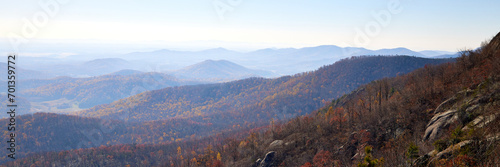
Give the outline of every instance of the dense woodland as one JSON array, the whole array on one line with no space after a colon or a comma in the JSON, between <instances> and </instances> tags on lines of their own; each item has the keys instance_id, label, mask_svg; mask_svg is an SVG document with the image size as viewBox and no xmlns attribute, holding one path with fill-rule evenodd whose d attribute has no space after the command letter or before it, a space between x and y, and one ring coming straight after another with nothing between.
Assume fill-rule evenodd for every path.
<instances>
[{"instance_id":1,"label":"dense woodland","mask_svg":"<svg viewBox=\"0 0 500 167\"><path fill-rule=\"evenodd\" d=\"M170 143L192 139L197 139L199 135L207 135L215 132L203 131L208 125L202 124L187 120L181 119L175 119L141 123L125 123L124 121L108 120L103 120L95 118L86 118L75 116L46 113L38 113L30 115L29 114L16 117L16 132L17 136L16 141L19 147L17 153L20 157L30 154L40 152L55 151L84 148L97 147L104 145L113 145L125 143L155 144L162 143ZM0 123L7 125L9 120L3 118ZM8 140L8 131L4 131L4 140ZM198 134L191 134L192 131L201 132ZM6 157L2 157L2 161L8 160ZM183 129L177 129L172 127L183 127ZM5 150L1 152L7 154Z\"/></svg>"},{"instance_id":2,"label":"dense woodland","mask_svg":"<svg viewBox=\"0 0 500 167\"><path fill-rule=\"evenodd\" d=\"M421 68L406 75L374 81L357 89L351 93L336 100L309 116L298 117L286 123L272 126L265 132L252 134L238 144L225 143L219 147L223 148L223 164L227 166L247 166L254 163L258 158L263 159L268 151L276 151L272 165L277 166L401 166L494 166L500 164L498 157L500 153L499 141L500 129L500 119L494 115L498 115L500 98L500 33L489 43L474 51L465 51L456 63L449 63ZM434 140L426 140L424 133L432 118L441 112L442 108L454 108L458 108L457 119L448 126L443 127L442 134ZM491 120L482 121L485 117Z\"/></svg>"},{"instance_id":3,"label":"dense woodland","mask_svg":"<svg viewBox=\"0 0 500 167\"><path fill-rule=\"evenodd\" d=\"M174 129L172 135L181 133L177 128L195 127L186 131L198 132L196 126L204 130L219 126L250 127L255 129L214 134L221 131L215 128L210 137L181 138L159 144L143 144L151 141L135 140L133 144L116 144L112 141L98 147L91 145L101 142L87 141L92 148L29 154L26 158L5 164L9 166L57 166L66 165L89 166L250 166L264 164L274 166L395 166L404 165L429 166L493 166L499 163L500 150L499 146L500 118L496 116L499 110L500 92L500 33L489 43L474 51L465 51L457 61L439 60L447 63L436 65L427 65L408 74L387 73L388 64L402 68L411 68L407 64L396 66L401 61L387 62L374 60L410 59L409 64L424 59L411 57L358 57L344 60L313 72L270 80L255 78L222 84L170 88L143 93L133 97L93 108L80 114L102 118L88 118L50 114L37 114L25 116L26 122L20 121L24 127L34 123L46 123L33 127L31 133L43 133L53 141L57 140L59 132L50 135L51 129L62 128L58 124L46 125L56 121L67 121L67 128L89 126L89 130L99 131L103 134L90 137L102 141L109 135L118 142L119 132L123 132L123 141L129 135L141 138ZM434 117L443 112L444 108L457 110L456 120L442 129L440 135L434 139L426 139L424 134ZM356 77L352 75L363 74L371 77L376 69L380 73L390 74L391 79L382 76L378 78ZM363 60L380 66L371 66L367 64L342 66L346 62L363 62ZM81 136L72 136L82 141L89 133L81 132ZM259 120L267 124L246 123L242 120L255 121ZM103 129L102 125L111 125L113 130ZM165 123L164 129L146 130L161 127L159 123ZM248 89L271 94L260 95ZM349 94L339 97L349 89L353 91ZM278 121L291 117L295 118L285 122ZM156 121L166 117L170 120ZM50 151L41 149L32 152ZM151 134L141 136L139 132ZM338 89L334 85L344 85ZM294 113L286 117L286 112ZM27 141L35 141L26 136ZM182 108L187 105L193 106L189 108ZM112 118L129 121L117 121ZM198 107L202 112L195 112Z\"/></svg>"},{"instance_id":4,"label":"dense woodland","mask_svg":"<svg viewBox=\"0 0 500 167\"><path fill-rule=\"evenodd\" d=\"M450 59L427 59L405 56L376 56L374 57L355 57L343 60L332 65L323 67L316 71L274 79L253 78L221 84L215 84L175 87L144 93L106 105L99 106L86 111L81 115L94 116L89 113L99 113L100 119L54 114L48 114L40 113L18 117L18 128L21 134L18 139L20 149L18 156L47 151L54 151L132 143L143 144L162 144L203 138L207 136L222 133L240 133L241 129L260 127L275 122L300 115L304 115L326 104L329 100L353 89L362 84L378 78L398 75L428 64L436 64L453 61ZM66 98L93 97L88 92L101 92L107 94L104 90L111 89L111 83L122 81L127 84L123 85L124 90L135 83L129 81L139 77L111 75L89 79L81 79L61 78L42 87L50 87L51 91L45 96L66 96ZM44 93L40 87L29 91L43 97ZM61 88L68 84L72 84L71 91ZM81 96L75 96L75 92L80 92ZM394 66L385 67L388 63ZM112 130L106 130L109 125ZM0 120L4 122L9 120Z\"/></svg>"}]
</instances>

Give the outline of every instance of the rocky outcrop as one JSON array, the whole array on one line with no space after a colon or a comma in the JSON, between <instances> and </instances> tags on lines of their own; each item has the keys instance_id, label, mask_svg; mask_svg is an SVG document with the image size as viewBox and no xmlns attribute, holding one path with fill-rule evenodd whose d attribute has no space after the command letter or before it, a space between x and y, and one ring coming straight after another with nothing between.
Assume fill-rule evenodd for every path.
<instances>
[{"instance_id":1,"label":"rocky outcrop","mask_svg":"<svg viewBox=\"0 0 500 167\"><path fill-rule=\"evenodd\" d=\"M423 139L424 141L431 140L431 141L437 138L438 134L440 133L442 129L446 128L451 124L457 121L458 120L457 111L458 110L448 110L448 111L441 113L435 115L428 124L424 134L424 138Z\"/></svg>"},{"instance_id":2,"label":"rocky outcrop","mask_svg":"<svg viewBox=\"0 0 500 167\"><path fill-rule=\"evenodd\" d=\"M464 125L473 120L476 112L481 104L485 103L485 97L488 97L488 95L484 96L475 96L476 92L470 89L465 90L461 91L454 96L446 100L437 107L434 112L434 115L431 119L427 125L423 138L424 141L433 141L441 137L442 129L448 129L452 125ZM451 128L454 129L454 127Z\"/></svg>"},{"instance_id":3,"label":"rocky outcrop","mask_svg":"<svg viewBox=\"0 0 500 167\"><path fill-rule=\"evenodd\" d=\"M465 126L462 130L463 131L469 130L471 126L472 127L481 128L485 126L491 122L496 119L497 115L498 114L492 114L488 116L479 116L472 121L470 122L469 126Z\"/></svg>"},{"instance_id":4,"label":"rocky outcrop","mask_svg":"<svg viewBox=\"0 0 500 167\"><path fill-rule=\"evenodd\" d=\"M449 156L454 152L455 152L468 145L473 141L470 140L466 140L451 146L440 152L436 151L438 150L433 150L423 156L420 157L413 162L413 166L428 166L428 164L433 164L437 162L439 160L443 158L445 158Z\"/></svg>"},{"instance_id":5,"label":"rocky outcrop","mask_svg":"<svg viewBox=\"0 0 500 167\"><path fill-rule=\"evenodd\" d=\"M274 159L276 152L272 151L266 154L264 159L263 160L259 159L257 160L253 166L254 167L272 167L276 166L275 161L274 163Z\"/></svg>"},{"instance_id":6,"label":"rocky outcrop","mask_svg":"<svg viewBox=\"0 0 500 167\"><path fill-rule=\"evenodd\" d=\"M455 152L468 145L473 141L470 140L465 140L449 147L442 151L434 155L434 158L430 161L431 163L443 158L444 158L452 154L452 152Z\"/></svg>"},{"instance_id":7,"label":"rocky outcrop","mask_svg":"<svg viewBox=\"0 0 500 167\"><path fill-rule=\"evenodd\" d=\"M430 144L437 139L441 139L445 142L451 143L451 139L447 138L443 138L446 130L460 128L462 132L470 132L471 129L481 129L492 125L495 126L492 122L498 121L498 112L496 111L500 101L500 84L484 82L471 89L467 89L458 93L454 96L446 100L437 107L434 112L434 115L428 123L422 139ZM500 140L500 133L496 133L487 135L480 139L472 137L464 136L453 140L459 140L450 145L447 145L446 148L437 148L418 158L413 162L413 166L428 166L436 163L442 159L447 159L453 156L453 154L468 146L468 145L480 143L480 142L493 143Z\"/></svg>"},{"instance_id":8,"label":"rocky outcrop","mask_svg":"<svg viewBox=\"0 0 500 167\"><path fill-rule=\"evenodd\" d=\"M271 142L269 146L269 149L275 149L283 146L283 142L284 144L283 140L276 140L272 142Z\"/></svg>"}]
</instances>

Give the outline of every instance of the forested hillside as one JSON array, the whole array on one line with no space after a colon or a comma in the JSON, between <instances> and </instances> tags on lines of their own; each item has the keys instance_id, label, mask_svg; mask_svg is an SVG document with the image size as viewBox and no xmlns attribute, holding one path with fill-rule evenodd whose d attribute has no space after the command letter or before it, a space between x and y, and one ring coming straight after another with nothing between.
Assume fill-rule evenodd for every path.
<instances>
[{"instance_id":1,"label":"forested hillside","mask_svg":"<svg viewBox=\"0 0 500 167\"><path fill-rule=\"evenodd\" d=\"M214 114L222 115L231 114L244 115L256 118L254 119L246 117L249 122L263 121L268 122L271 118L278 119L289 118L307 113L320 107L329 101L353 90L360 85L385 77L391 77L403 74L428 64L438 64L453 61L453 59L429 59L405 56L368 56L364 57L355 57L337 62L331 65L323 67L315 71L274 79L252 78L227 83L217 84L175 87L147 92L128 98L117 101L110 104L102 105L80 112L79 115L109 119L114 119L126 112L128 121L147 121L174 118L187 118L197 116L205 117Z\"/></svg>"},{"instance_id":2,"label":"forested hillside","mask_svg":"<svg viewBox=\"0 0 500 167\"><path fill-rule=\"evenodd\" d=\"M427 59L404 56L377 56L373 57L357 57L341 61L312 72L274 79L253 78L221 84L215 84L174 87L144 93L106 105L96 107L82 113L85 117L95 113L101 119L53 114L38 114L22 116L18 119L18 124L21 134L18 139L20 148L19 156L37 152L65 150L79 148L97 147L103 145L108 145L132 143L145 144L154 144L175 142L197 139L222 132L236 131L246 128L253 128L288 118L309 113L325 104L330 99L355 88L363 83L379 78L398 75L428 64L434 64L453 61L452 59ZM111 85L99 83L121 82L124 91L130 91L133 82L126 82L122 80L135 75L117 76L111 75L87 80L75 81L81 85L68 82L61 82L49 84L51 92L44 92L75 98L69 92L96 93L107 93L103 88ZM114 128L110 131L102 130L102 123L106 125L111 124ZM72 85L72 91L58 87L66 84ZM4 123L9 120L3 119Z\"/></svg>"},{"instance_id":3,"label":"forested hillside","mask_svg":"<svg viewBox=\"0 0 500 167\"><path fill-rule=\"evenodd\" d=\"M51 151L56 151L76 149L96 147L128 143L151 144L170 143L190 140L217 133L213 131L209 131L211 125L204 124L182 119L176 119L164 120L140 123L133 123L116 120L103 120L95 118L86 118L75 116L47 113L37 113L24 115L16 117L16 143L18 147L16 154L17 158L23 157L29 154ZM9 119L1 119L0 123L7 126ZM10 158L2 155L0 162L4 162ZM8 135L3 135L2 140L6 141L10 139ZM7 156L8 150L2 149L0 152ZM199 132L194 134L191 132Z\"/></svg>"},{"instance_id":4,"label":"forested hillside","mask_svg":"<svg viewBox=\"0 0 500 167\"><path fill-rule=\"evenodd\" d=\"M273 123L264 131L256 129L242 140L235 136L224 139L218 138L199 140L193 143L185 142L147 146L141 145L121 145L89 149L39 154L7 164L10 165L40 164L51 165L99 165L164 166L329 166L493 166L499 165L500 147L500 119L499 115L500 89L500 32L490 43L475 51L464 51L456 62L437 65L429 65L405 75L374 81L358 88L349 94L335 100L309 115L298 117L286 123Z\"/></svg>"},{"instance_id":5,"label":"forested hillside","mask_svg":"<svg viewBox=\"0 0 500 167\"><path fill-rule=\"evenodd\" d=\"M236 144L227 143L218 147L224 150L222 154L224 166L249 166L253 165L290 166L464 166L495 166L500 164L500 119L498 115L500 110L500 32L491 42L474 51L463 51L457 62L425 67L395 78L378 80L362 86L351 93L335 100L330 104L308 116L298 117L289 122L272 126L266 132L253 134Z\"/></svg>"},{"instance_id":6,"label":"forested hillside","mask_svg":"<svg viewBox=\"0 0 500 167\"><path fill-rule=\"evenodd\" d=\"M327 105L309 115L298 117L286 123L273 122L264 132L261 128L248 132L248 137L242 138L235 135L224 138L217 136L206 139L152 145L132 144L126 145L104 146L97 148L57 152L40 153L6 164L10 166L41 165L118 166L122 165L139 166L312 166L349 166L353 165L368 166L493 166L500 163L497 158L500 154L498 135L500 131L499 107L500 75L500 34L489 44L476 51L467 51L455 62L438 65L429 65L405 75L374 81L360 87L351 93L333 100ZM433 126L434 123L447 121L436 121L436 117L443 118L441 114L447 110L452 112L450 122L445 126ZM434 127L438 127L439 134L429 139L426 131L432 131Z\"/></svg>"}]
</instances>

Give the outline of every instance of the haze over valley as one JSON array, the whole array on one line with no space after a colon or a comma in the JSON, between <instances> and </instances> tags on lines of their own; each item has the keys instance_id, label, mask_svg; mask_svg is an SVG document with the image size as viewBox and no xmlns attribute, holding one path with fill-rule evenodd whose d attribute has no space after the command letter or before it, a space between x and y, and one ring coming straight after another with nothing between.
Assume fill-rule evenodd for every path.
<instances>
[{"instance_id":1,"label":"haze over valley","mask_svg":"<svg viewBox=\"0 0 500 167\"><path fill-rule=\"evenodd\" d=\"M0 133L0 167L43 166L110 166L141 167L145 166L200 167L300 167L349 166L367 167L394 166L498 166L500 154L500 19L499 1L456 1L364 0L360 1L284 0L262 1L233 0L131 1L108 0L104 1L88 0L40 0L36 1L11 1L0 5L0 51L4 58L0 60Z\"/></svg>"}]
</instances>

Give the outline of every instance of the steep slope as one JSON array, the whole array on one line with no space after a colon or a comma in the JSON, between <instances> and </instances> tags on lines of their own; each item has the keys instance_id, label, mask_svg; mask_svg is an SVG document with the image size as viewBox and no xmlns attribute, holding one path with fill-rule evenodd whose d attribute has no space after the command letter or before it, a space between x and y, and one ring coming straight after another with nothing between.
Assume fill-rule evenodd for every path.
<instances>
[{"instance_id":1,"label":"steep slope","mask_svg":"<svg viewBox=\"0 0 500 167\"><path fill-rule=\"evenodd\" d=\"M183 78L203 80L218 81L226 81L242 79L252 77L272 77L277 76L271 72L260 70L253 70L239 65L226 60L205 60L205 61L183 68L171 73L175 76L179 78Z\"/></svg>"},{"instance_id":2,"label":"steep slope","mask_svg":"<svg viewBox=\"0 0 500 167\"><path fill-rule=\"evenodd\" d=\"M379 80L363 86L349 94L338 99L309 116L297 118L284 124L272 126L265 132L250 135L244 140L234 142L245 144L235 145L220 145L225 149L222 154L226 159L223 163L228 166L246 166L268 164L287 166L314 166L327 165L344 166L376 164L386 166L495 166L499 164L500 148L500 95L500 32L490 43L475 51L467 51L454 63L426 67L398 77ZM235 155L234 150L240 153Z\"/></svg>"}]
</instances>

